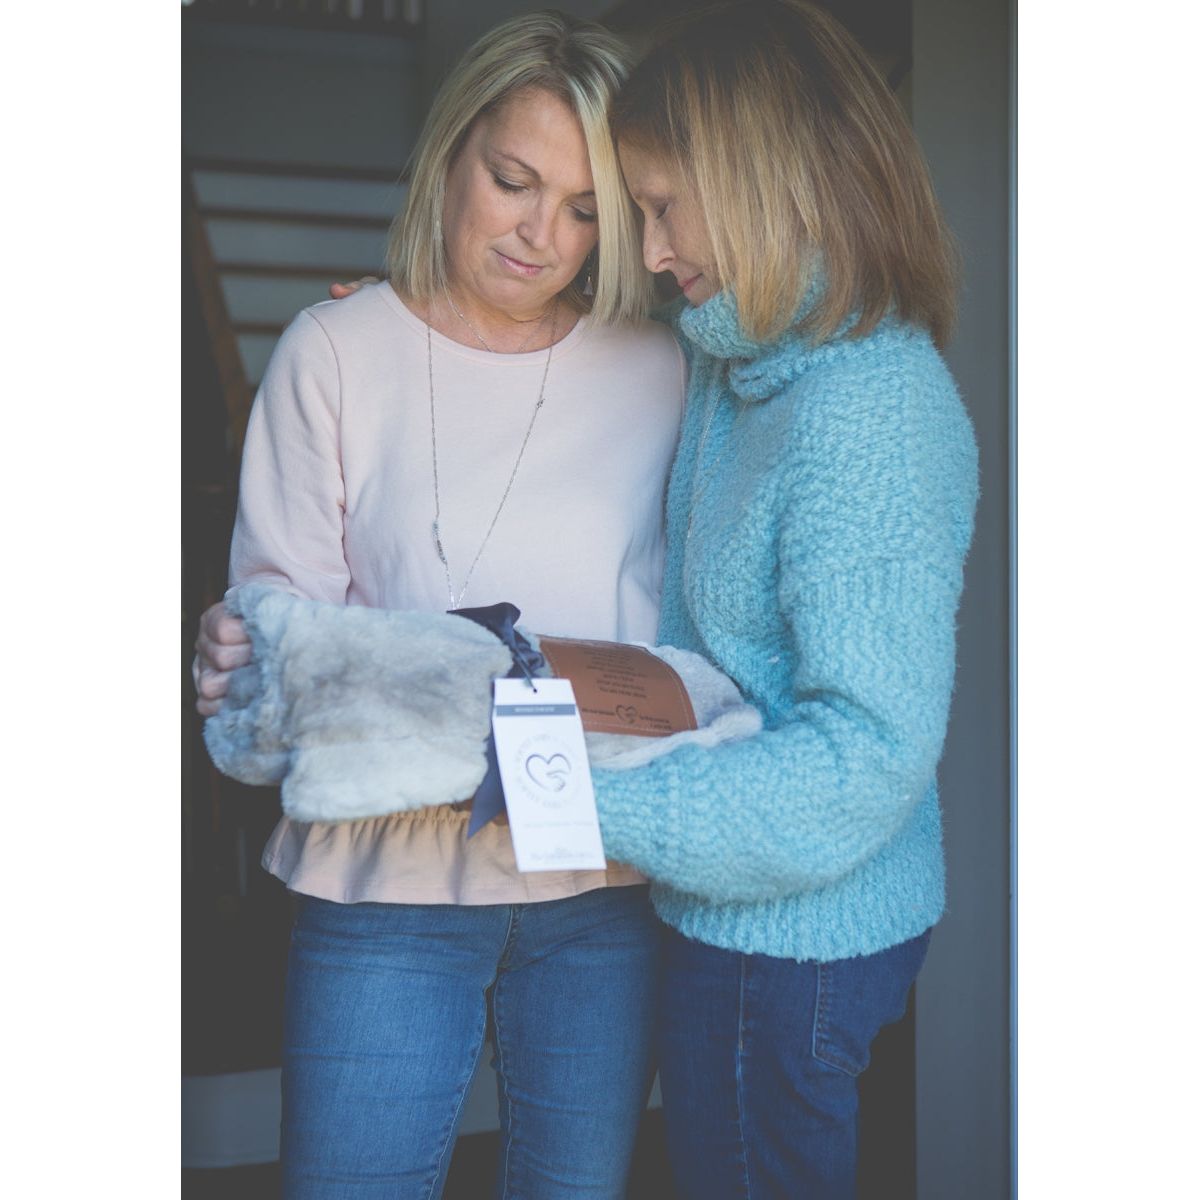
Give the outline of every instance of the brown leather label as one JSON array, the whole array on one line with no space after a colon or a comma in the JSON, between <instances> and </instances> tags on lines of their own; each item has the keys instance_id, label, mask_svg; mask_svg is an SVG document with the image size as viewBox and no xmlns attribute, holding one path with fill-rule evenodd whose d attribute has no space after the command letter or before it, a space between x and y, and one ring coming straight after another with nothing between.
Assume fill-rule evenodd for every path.
<instances>
[{"instance_id":1,"label":"brown leather label","mask_svg":"<svg viewBox=\"0 0 1200 1200\"><path fill-rule=\"evenodd\" d=\"M659 737L698 728L691 702L679 674L663 660L641 647L614 642L540 637L540 648L553 674L570 680L585 731L628 734L647 737Z\"/></svg>"}]
</instances>

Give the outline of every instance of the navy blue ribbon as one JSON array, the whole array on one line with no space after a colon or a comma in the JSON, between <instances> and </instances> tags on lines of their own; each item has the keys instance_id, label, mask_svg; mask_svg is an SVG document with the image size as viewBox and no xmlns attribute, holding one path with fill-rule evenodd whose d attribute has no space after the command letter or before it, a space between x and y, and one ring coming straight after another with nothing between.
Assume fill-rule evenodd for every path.
<instances>
[{"instance_id":1,"label":"navy blue ribbon","mask_svg":"<svg viewBox=\"0 0 1200 1200\"><path fill-rule=\"evenodd\" d=\"M466 618L489 630L508 647L514 663L506 678L527 678L536 693L535 673L545 665L545 659L515 627L521 611L511 603L503 602L489 606L476 608L450 610L452 614ZM493 734L489 732L486 747L487 767L485 776L475 795L468 830L468 838L506 809Z\"/></svg>"}]
</instances>

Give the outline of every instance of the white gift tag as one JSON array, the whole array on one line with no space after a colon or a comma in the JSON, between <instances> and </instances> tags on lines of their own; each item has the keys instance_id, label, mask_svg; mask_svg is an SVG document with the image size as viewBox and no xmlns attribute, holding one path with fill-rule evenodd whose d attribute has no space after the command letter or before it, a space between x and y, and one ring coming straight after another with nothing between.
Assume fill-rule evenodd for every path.
<instances>
[{"instance_id":1,"label":"white gift tag","mask_svg":"<svg viewBox=\"0 0 1200 1200\"><path fill-rule=\"evenodd\" d=\"M535 692L527 680L506 678L494 681L493 729L497 756L517 865L521 872L560 870L602 869L606 866L581 720L569 679L537 678Z\"/></svg>"}]
</instances>

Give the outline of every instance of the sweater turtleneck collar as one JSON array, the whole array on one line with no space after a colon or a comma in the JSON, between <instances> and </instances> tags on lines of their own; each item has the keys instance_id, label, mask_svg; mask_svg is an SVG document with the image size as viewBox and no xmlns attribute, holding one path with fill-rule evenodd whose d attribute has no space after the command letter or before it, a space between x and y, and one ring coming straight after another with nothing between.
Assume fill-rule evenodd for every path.
<instances>
[{"instance_id":1,"label":"sweater turtleneck collar","mask_svg":"<svg viewBox=\"0 0 1200 1200\"><path fill-rule=\"evenodd\" d=\"M833 337L817 345L808 337L796 331L795 327L815 305L823 288L823 282L818 271L794 315L791 327L773 339L763 342L753 340L741 328L735 295L727 291L721 291L699 306L683 308L678 317L679 331L701 351L717 359L729 361L729 384L743 402L758 402L770 399L842 341L857 318L851 317Z\"/></svg>"}]
</instances>

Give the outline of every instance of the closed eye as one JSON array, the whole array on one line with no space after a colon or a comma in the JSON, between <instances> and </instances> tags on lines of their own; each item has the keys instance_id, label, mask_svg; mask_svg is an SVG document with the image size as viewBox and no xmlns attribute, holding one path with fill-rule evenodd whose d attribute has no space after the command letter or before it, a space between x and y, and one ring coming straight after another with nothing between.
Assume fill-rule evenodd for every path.
<instances>
[{"instance_id":1,"label":"closed eye","mask_svg":"<svg viewBox=\"0 0 1200 1200\"><path fill-rule=\"evenodd\" d=\"M636 203L643 220L661 220L665 215L670 205L670 201L656 201L640 200Z\"/></svg>"},{"instance_id":2,"label":"closed eye","mask_svg":"<svg viewBox=\"0 0 1200 1200\"><path fill-rule=\"evenodd\" d=\"M496 185L502 190L511 193L517 193L526 190L524 185L518 184L511 181L494 172L493 171L492 177Z\"/></svg>"},{"instance_id":3,"label":"closed eye","mask_svg":"<svg viewBox=\"0 0 1200 1200\"><path fill-rule=\"evenodd\" d=\"M572 211L576 219L581 222L590 224L597 222L597 214L591 211L572 208Z\"/></svg>"}]
</instances>

